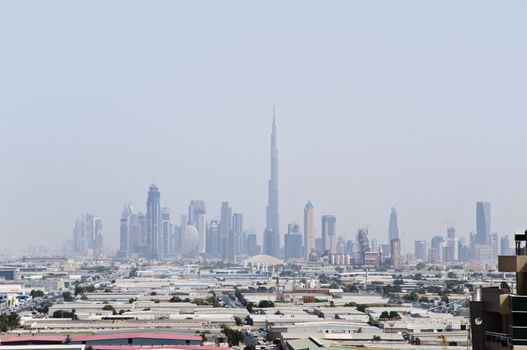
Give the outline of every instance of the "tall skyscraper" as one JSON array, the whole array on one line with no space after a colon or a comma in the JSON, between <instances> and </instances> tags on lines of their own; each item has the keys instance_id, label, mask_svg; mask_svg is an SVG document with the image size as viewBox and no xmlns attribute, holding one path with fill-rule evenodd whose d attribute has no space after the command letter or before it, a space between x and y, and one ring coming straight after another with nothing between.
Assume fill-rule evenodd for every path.
<instances>
[{"instance_id":1,"label":"tall skyscraper","mask_svg":"<svg viewBox=\"0 0 527 350\"><path fill-rule=\"evenodd\" d=\"M73 232L73 251L78 254L90 256L101 256L103 249L103 240L102 221L97 217L90 214L87 214L76 220Z\"/></svg>"},{"instance_id":2,"label":"tall skyscraper","mask_svg":"<svg viewBox=\"0 0 527 350\"><path fill-rule=\"evenodd\" d=\"M170 249L170 240L172 233L172 225L170 221L170 212L168 208L165 207L161 209L161 218L160 241L160 259L166 258L171 253L172 249Z\"/></svg>"},{"instance_id":3,"label":"tall skyscraper","mask_svg":"<svg viewBox=\"0 0 527 350\"><path fill-rule=\"evenodd\" d=\"M498 234L495 232L490 235L490 245L492 252L493 257L496 258L497 258L499 250L499 241Z\"/></svg>"},{"instance_id":4,"label":"tall skyscraper","mask_svg":"<svg viewBox=\"0 0 527 350\"><path fill-rule=\"evenodd\" d=\"M246 237L246 247L247 255L252 256L254 256L260 254L261 247L257 244L257 235L254 233L248 233Z\"/></svg>"},{"instance_id":5,"label":"tall skyscraper","mask_svg":"<svg viewBox=\"0 0 527 350\"><path fill-rule=\"evenodd\" d=\"M284 254L286 260L293 259L298 259L302 258L302 235L300 231L300 225L295 223L288 225L288 231L286 235L284 241Z\"/></svg>"},{"instance_id":6,"label":"tall skyscraper","mask_svg":"<svg viewBox=\"0 0 527 350\"><path fill-rule=\"evenodd\" d=\"M205 202L201 200L192 200L189 206L188 213L189 223L195 227L198 232L198 241L199 239L198 253L202 254L206 252L206 211Z\"/></svg>"},{"instance_id":7,"label":"tall skyscraper","mask_svg":"<svg viewBox=\"0 0 527 350\"><path fill-rule=\"evenodd\" d=\"M232 220L232 233L234 252L234 257L242 255L243 251L243 215L240 213L233 213Z\"/></svg>"},{"instance_id":8,"label":"tall skyscraper","mask_svg":"<svg viewBox=\"0 0 527 350\"><path fill-rule=\"evenodd\" d=\"M233 248L234 241L232 237L232 226L231 228L232 220L232 210L228 202L222 202L221 207L219 232L220 238L220 257L226 259L230 259L234 257L234 246Z\"/></svg>"},{"instance_id":9,"label":"tall skyscraper","mask_svg":"<svg viewBox=\"0 0 527 350\"><path fill-rule=\"evenodd\" d=\"M160 241L161 216L160 199L160 193L156 185L152 184L149 188L146 205L147 209L146 218L146 227L147 249L147 258L153 260L160 259L161 254L160 249L161 242Z\"/></svg>"},{"instance_id":10,"label":"tall skyscraper","mask_svg":"<svg viewBox=\"0 0 527 350\"><path fill-rule=\"evenodd\" d=\"M423 240L419 240L415 241L415 260L419 262L426 262L427 260L427 242Z\"/></svg>"},{"instance_id":11,"label":"tall skyscraper","mask_svg":"<svg viewBox=\"0 0 527 350\"><path fill-rule=\"evenodd\" d=\"M356 260L359 265L363 265L365 263L366 259L365 260L366 253L370 251L370 243L368 235L368 229L364 228L357 230L356 241Z\"/></svg>"},{"instance_id":12,"label":"tall skyscraper","mask_svg":"<svg viewBox=\"0 0 527 350\"><path fill-rule=\"evenodd\" d=\"M304 259L309 262L310 255L314 253L315 249L315 223L314 206L309 200L304 209Z\"/></svg>"},{"instance_id":13,"label":"tall skyscraper","mask_svg":"<svg viewBox=\"0 0 527 350\"><path fill-rule=\"evenodd\" d=\"M489 202L477 202L476 205L476 244L483 244L487 245L490 244L491 222L491 208Z\"/></svg>"},{"instance_id":14,"label":"tall skyscraper","mask_svg":"<svg viewBox=\"0 0 527 350\"><path fill-rule=\"evenodd\" d=\"M401 242L399 238L395 238L390 241L391 249L391 258L392 264L394 268L400 268L402 265L401 246Z\"/></svg>"},{"instance_id":15,"label":"tall skyscraper","mask_svg":"<svg viewBox=\"0 0 527 350\"><path fill-rule=\"evenodd\" d=\"M276 139L276 121L275 112L273 106L273 116L270 153L271 163L271 172L268 184L268 204L266 210L266 227L264 233L264 253L275 257L279 257L280 249L279 209L278 175L278 153Z\"/></svg>"},{"instance_id":16,"label":"tall skyscraper","mask_svg":"<svg viewBox=\"0 0 527 350\"><path fill-rule=\"evenodd\" d=\"M450 262L451 261L456 261L459 259L458 252L458 247L455 228L452 226L448 226L447 229L447 239L446 246L444 254L444 261Z\"/></svg>"},{"instance_id":17,"label":"tall skyscraper","mask_svg":"<svg viewBox=\"0 0 527 350\"><path fill-rule=\"evenodd\" d=\"M440 262L445 261L444 256L444 247L446 247L445 239L441 236L437 235L432 238L431 243L431 247L429 257L430 261L435 262Z\"/></svg>"},{"instance_id":18,"label":"tall skyscraper","mask_svg":"<svg viewBox=\"0 0 527 350\"><path fill-rule=\"evenodd\" d=\"M124 207L120 221L120 250L118 255L125 258L131 257L130 256L133 251L132 240L132 228L133 208L131 204L129 204Z\"/></svg>"},{"instance_id":19,"label":"tall skyscraper","mask_svg":"<svg viewBox=\"0 0 527 350\"><path fill-rule=\"evenodd\" d=\"M500 250L501 254L499 255L513 255L512 252L509 239L507 235L505 235L501 237L500 242Z\"/></svg>"},{"instance_id":20,"label":"tall skyscraper","mask_svg":"<svg viewBox=\"0 0 527 350\"><path fill-rule=\"evenodd\" d=\"M137 223L138 227L135 229L138 231L134 232L132 241L133 251L139 255L143 257L147 257L148 253L147 245L146 222L146 215L140 211L137 215Z\"/></svg>"},{"instance_id":21,"label":"tall skyscraper","mask_svg":"<svg viewBox=\"0 0 527 350\"><path fill-rule=\"evenodd\" d=\"M334 254L336 253L337 238L336 231L336 217L333 215L323 215L321 220L322 228L322 234L323 250L325 253Z\"/></svg>"},{"instance_id":22,"label":"tall skyscraper","mask_svg":"<svg viewBox=\"0 0 527 350\"><path fill-rule=\"evenodd\" d=\"M208 255L215 257L221 257L220 242L220 224L218 220L211 220L207 228L207 233L206 244L207 248L206 251Z\"/></svg>"},{"instance_id":23,"label":"tall skyscraper","mask_svg":"<svg viewBox=\"0 0 527 350\"><path fill-rule=\"evenodd\" d=\"M392 239L398 239L399 237L398 219L398 215L396 209L392 207L389 221L388 234L388 242L391 242Z\"/></svg>"}]
</instances>

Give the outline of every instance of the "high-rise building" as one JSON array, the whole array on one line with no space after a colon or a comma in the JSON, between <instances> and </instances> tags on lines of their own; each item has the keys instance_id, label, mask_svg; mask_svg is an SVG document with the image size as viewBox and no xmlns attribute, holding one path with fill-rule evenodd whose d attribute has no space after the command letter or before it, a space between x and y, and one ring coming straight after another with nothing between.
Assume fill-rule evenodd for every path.
<instances>
[{"instance_id":1,"label":"high-rise building","mask_svg":"<svg viewBox=\"0 0 527 350\"><path fill-rule=\"evenodd\" d=\"M390 241L391 251L391 257L392 265L396 268L400 268L402 265L401 246L401 242L399 238L395 238Z\"/></svg>"},{"instance_id":2,"label":"high-rise building","mask_svg":"<svg viewBox=\"0 0 527 350\"><path fill-rule=\"evenodd\" d=\"M346 254L346 241L343 236L339 236L337 240L337 254Z\"/></svg>"},{"instance_id":3,"label":"high-rise building","mask_svg":"<svg viewBox=\"0 0 527 350\"><path fill-rule=\"evenodd\" d=\"M170 238L172 234L172 225L170 221L170 212L168 208L164 207L161 210L161 218L160 241L160 259L164 259L164 258L168 257L172 249L170 249Z\"/></svg>"},{"instance_id":4,"label":"high-rise building","mask_svg":"<svg viewBox=\"0 0 527 350\"><path fill-rule=\"evenodd\" d=\"M147 249L147 258L153 260L161 259L161 242L160 238L161 220L160 193L156 185L152 184L149 188L146 205L147 209L146 216L146 227Z\"/></svg>"},{"instance_id":5,"label":"high-rise building","mask_svg":"<svg viewBox=\"0 0 527 350\"><path fill-rule=\"evenodd\" d=\"M501 254L499 255L512 255L512 250L510 246L510 242L508 237L509 236L505 235L501 237L500 242L500 250Z\"/></svg>"},{"instance_id":6,"label":"high-rise building","mask_svg":"<svg viewBox=\"0 0 527 350\"><path fill-rule=\"evenodd\" d=\"M427 260L427 242L423 240L416 240L415 243L415 260L418 262L426 262Z\"/></svg>"},{"instance_id":7,"label":"high-rise building","mask_svg":"<svg viewBox=\"0 0 527 350\"><path fill-rule=\"evenodd\" d=\"M286 260L294 259L298 259L302 258L302 234L300 231L300 225L295 223L288 225L288 231L285 236L284 245L284 254Z\"/></svg>"},{"instance_id":8,"label":"high-rise building","mask_svg":"<svg viewBox=\"0 0 527 350\"><path fill-rule=\"evenodd\" d=\"M232 217L232 232L234 252L234 256L239 256L243 254L243 215L240 213L234 213Z\"/></svg>"},{"instance_id":9,"label":"high-rise building","mask_svg":"<svg viewBox=\"0 0 527 350\"><path fill-rule=\"evenodd\" d=\"M87 214L76 220L73 232L73 249L74 253L87 256L101 256L103 249L103 240L102 221L97 217L90 214Z\"/></svg>"},{"instance_id":10,"label":"high-rise building","mask_svg":"<svg viewBox=\"0 0 527 350\"><path fill-rule=\"evenodd\" d=\"M447 239L446 246L444 254L444 261L450 262L452 261L456 261L459 259L458 252L458 246L456 237L455 228L452 226L448 226L447 229Z\"/></svg>"},{"instance_id":11,"label":"high-rise building","mask_svg":"<svg viewBox=\"0 0 527 350\"><path fill-rule=\"evenodd\" d=\"M207 254L214 257L221 257L220 242L220 224L218 220L211 220L207 228L206 249Z\"/></svg>"},{"instance_id":12,"label":"high-rise building","mask_svg":"<svg viewBox=\"0 0 527 350\"><path fill-rule=\"evenodd\" d=\"M232 259L234 256L234 240L232 236L232 210L228 202L222 202L221 206L220 221L219 231L220 237L220 257L224 259Z\"/></svg>"},{"instance_id":13,"label":"high-rise building","mask_svg":"<svg viewBox=\"0 0 527 350\"><path fill-rule=\"evenodd\" d=\"M376 238L372 238L370 242L370 251L374 252L378 252L379 250L379 243Z\"/></svg>"},{"instance_id":14,"label":"high-rise building","mask_svg":"<svg viewBox=\"0 0 527 350\"><path fill-rule=\"evenodd\" d=\"M276 139L276 118L273 106L273 116L270 153L271 161L271 172L268 184L268 204L266 210L266 227L264 233L264 253L271 256L279 257L280 251L280 239L279 216L279 203L278 180L278 153Z\"/></svg>"},{"instance_id":15,"label":"high-rise building","mask_svg":"<svg viewBox=\"0 0 527 350\"><path fill-rule=\"evenodd\" d=\"M458 253L459 261L461 261L465 262L470 260L470 247L466 242L465 238L460 238L458 241Z\"/></svg>"},{"instance_id":16,"label":"high-rise building","mask_svg":"<svg viewBox=\"0 0 527 350\"><path fill-rule=\"evenodd\" d=\"M365 264L366 260L366 253L370 251L370 243L368 235L368 229L366 228L362 228L357 231L356 240L356 248L357 252L356 253L356 260L358 265L362 265Z\"/></svg>"},{"instance_id":17,"label":"high-rise building","mask_svg":"<svg viewBox=\"0 0 527 350\"><path fill-rule=\"evenodd\" d=\"M447 239L454 239L456 238L456 234L455 227L450 225L447 228Z\"/></svg>"},{"instance_id":18,"label":"high-rise building","mask_svg":"<svg viewBox=\"0 0 527 350\"><path fill-rule=\"evenodd\" d=\"M198 253L202 254L206 252L206 211L205 202L201 200L192 200L189 206L188 213L189 223L193 225L196 229L198 233L199 246L198 247Z\"/></svg>"},{"instance_id":19,"label":"high-rise building","mask_svg":"<svg viewBox=\"0 0 527 350\"><path fill-rule=\"evenodd\" d=\"M323 215L321 220L323 249L324 253L332 254L336 253L337 240L336 231L336 217L333 215Z\"/></svg>"},{"instance_id":20,"label":"high-rise building","mask_svg":"<svg viewBox=\"0 0 527 350\"><path fill-rule=\"evenodd\" d=\"M399 237L398 216L396 209L392 206L391 210L389 222L388 233L388 242L391 242L392 239L398 239Z\"/></svg>"},{"instance_id":21,"label":"high-rise building","mask_svg":"<svg viewBox=\"0 0 527 350\"><path fill-rule=\"evenodd\" d=\"M490 245L493 257L497 258L499 250L499 238L497 233L495 232L490 235Z\"/></svg>"},{"instance_id":22,"label":"high-rise building","mask_svg":"<svg viewBox=\"0 0 527 350\"><path fill-rule=\"evenodd\" d=\"M129 258L133 251L132 238L132 228L133 208L131 204L129 204L124 207L120 221L120 249L118 255L125 258Z\"/></svg>"},{"instance_id":23,"label":"high-rise building","mask_svg":"<svg viewBox=\"0 0 527 350\"><path fill-rule=\"evenodd\" d=\"M303 255L305 260L309 261L310 257L315 251L315 224L314 205L309 200L304 209L304 253Z\"/></svg>"},{"instance_id":24,"label":"high-rise building","mask_svg":"<svg viewBox=\"0 0 527 350\"><path fill-rule=\"evenodd\" d=\"M479 244L486 244L486 245L490 244L491 222L491 207L489 202L476 202L476 243Z\"/></svg>"},{"instance_id":25,"label":"high-rise building","mask_svg":"<svg viewBox=\"0 0 527 350\"><path fill-rule=\"evenodd\" d=\"M137 227L136 228L132 235L132 242L133 252L138 254L139 256L146 257L147 255L147 247L146 224L146 216L143 212L139 212L134 219L136 222Z\"/></svg>"},{"instance_id":26,"label":"high-rise building","mask_svg":"<svg viewBox=\"0 0 527 350\"><path fill-rule=\"evenodd\" d=\"M437 235L432 238L431 243L431 247L430 251L429 258L431 262L440 262L444 261L444 249L443 249L446 245L443 236L441 236Z\"/></svg>"},{"instance_id":27,"label":"high-rise building","mask_svg":"<svg viewBox=\"0 0 527 350\"><path fill-rule=\"evenodd\" d=\"M246 235L246 247L247 255L252 256L254 256L260 254L261 248L257 243L257 235L254 233L250 233Z\"/></svg>"}]
</instances>

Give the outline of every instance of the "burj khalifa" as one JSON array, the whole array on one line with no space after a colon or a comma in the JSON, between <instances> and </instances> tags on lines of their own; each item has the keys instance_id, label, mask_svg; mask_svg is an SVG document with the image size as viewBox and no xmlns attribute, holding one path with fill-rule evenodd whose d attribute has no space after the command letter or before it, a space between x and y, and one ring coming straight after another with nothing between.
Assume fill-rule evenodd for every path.
<instances>
[{"instance_id":1,"label":"burj khalifa","mask_svg":"<svg viewBox=\"0 0 527 350\"><path fill-rule=\"evenodd\" d=\"M266 228L264 232L264 253L268 255L280 258L280 243L279 220L279 205L278 182L278 153L276 143L276 119L274 107L273 108L273 116L270 153L271 157L271 171L270 178L268 182L268 204L266 210Z\"/></svg>"}]
</instances>

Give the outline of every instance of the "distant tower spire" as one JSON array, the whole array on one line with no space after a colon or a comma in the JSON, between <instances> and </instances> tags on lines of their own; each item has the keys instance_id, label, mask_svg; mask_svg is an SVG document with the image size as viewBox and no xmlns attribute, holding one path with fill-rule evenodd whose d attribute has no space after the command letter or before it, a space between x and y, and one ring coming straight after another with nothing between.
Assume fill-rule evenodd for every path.
<instances>
[{"instance_id":1,"label":"distant tower spire","mask_svg":"<svg viewBox=\"0 0 527 350\"><path fill-rule=\"evenodd\" d=\"M280 245L279 218L279 205L278 182L278 155L276 137L276 119L275 106L273 103L273 114L271 138L270 157L271 158L270 177L268 184L268 204L266 210L266 228L264 234L264 253L272 256L279 257Z\"/></svg>"}]
</instances>

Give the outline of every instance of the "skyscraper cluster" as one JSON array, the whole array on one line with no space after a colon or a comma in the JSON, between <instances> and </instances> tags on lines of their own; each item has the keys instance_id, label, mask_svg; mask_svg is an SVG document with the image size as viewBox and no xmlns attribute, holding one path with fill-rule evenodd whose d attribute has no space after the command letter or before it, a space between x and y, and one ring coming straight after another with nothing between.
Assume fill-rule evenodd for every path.
<instances>
[{"instance_id":1,"label":"skyscraper cluster","mask_svg":"<svg viewBox=\"0 0 527 350\"><path fill-rule=\"evenodd\" d=\"M489 202L484 202L478 201L476 204L476 231L470 233L468 243L462 238L457 238L455 227L451 225L447 225L446 236L438 235L434 236L431 241L429 247L427 242L423 240L415 241L415 252L414 257L417 262L450 262L461 261L466 262L470 261L487 262L492 262L496 260L498 253L502 255L511 255L512 253L508 236L499 237L497 233L491 231L491 206Z\"/></svg>"},{"instance_id":2,"label":"skyscraper cluster","mask_svg":"<svg viewBox=\"0 0 527 350\"><path fill-rule=\"evenodd\" d=\"M101 255L103 251L103 234L102 221L97 217L90 214L85 214L76 220L73 230L73 253L85 256L91 256L96 257Z\"/></svg>"},{"instance_id":3,"label":"skyscraper cluster","mask_svg":"<svg viewBox=\"0 0 527 350\"><path fill-rule=\"evenodd\" d=\"M260 250L254 233L245 231L243 225L243 214L233 212L228 202L221 203L220 220L207 221L207 214L205 202L201 200L192 200L188 207L188 215L182 215L180 223L176 224L172 222L169 208L159 206L161 194L156 185L151 185L147 193L146 214L135 212L131 204L126 205L123 210L120 223L120 248L118 255L124 258L141 257L153 260L160 260L177 257L194 257L199 255L233 260L238 257L254 255L258 254Z\"/></svg>"},{"instance_id":4,"label":"skyscraper cluster","mask_svg":"<svg viewBox=\"0 0 527 350\"><path fill-rule=\"evenodd\" d=\"M326 258L331 262L343 262L364 265L388 264L398 268L413 256L402 256L403 243L400 238L398 212L393 206L390 211L387 234L387 242L379 242L375 239L370 239L368 228L359 228L353 241L337 235L337 216L328 214L320 216L320 231L318 232L314 204L309 200L304 208L303 224L289 223L286 235L280 233L277 128L274 107L270 140L270 175L267 186L268 199L266 209L266 223L263 235L263 249L259 246L256 233L245 229L243 213L233 211L228 201L222 201L218 219L208 220L206 205L203 200L190 200L187 214L180 217L179 223L172 217L169 209L160 205L161 193L158 187L153 184L149 187L146 198L146 210L137 212L130 203L124 206L120 221L120 247L118 255L124 258L141 257L153 260L159 260L175 257L194 257L199 256L235 260L262 253L282 259L312 261ZM415 241L413 259L418 262L482 261L493 260L498 253L506 254L511 252L508 236L500 237L491 231L490 202L476 202L476 231L470 234L469 241L457 238L454 225L447 226L446 238L442 235L434 236L429 243L424 239ZM73 251L83 254L90 253L96 255L102 253L102 225L99 219L88 214L77 220L74 228Z\"/></svg>"}]
</instances>

